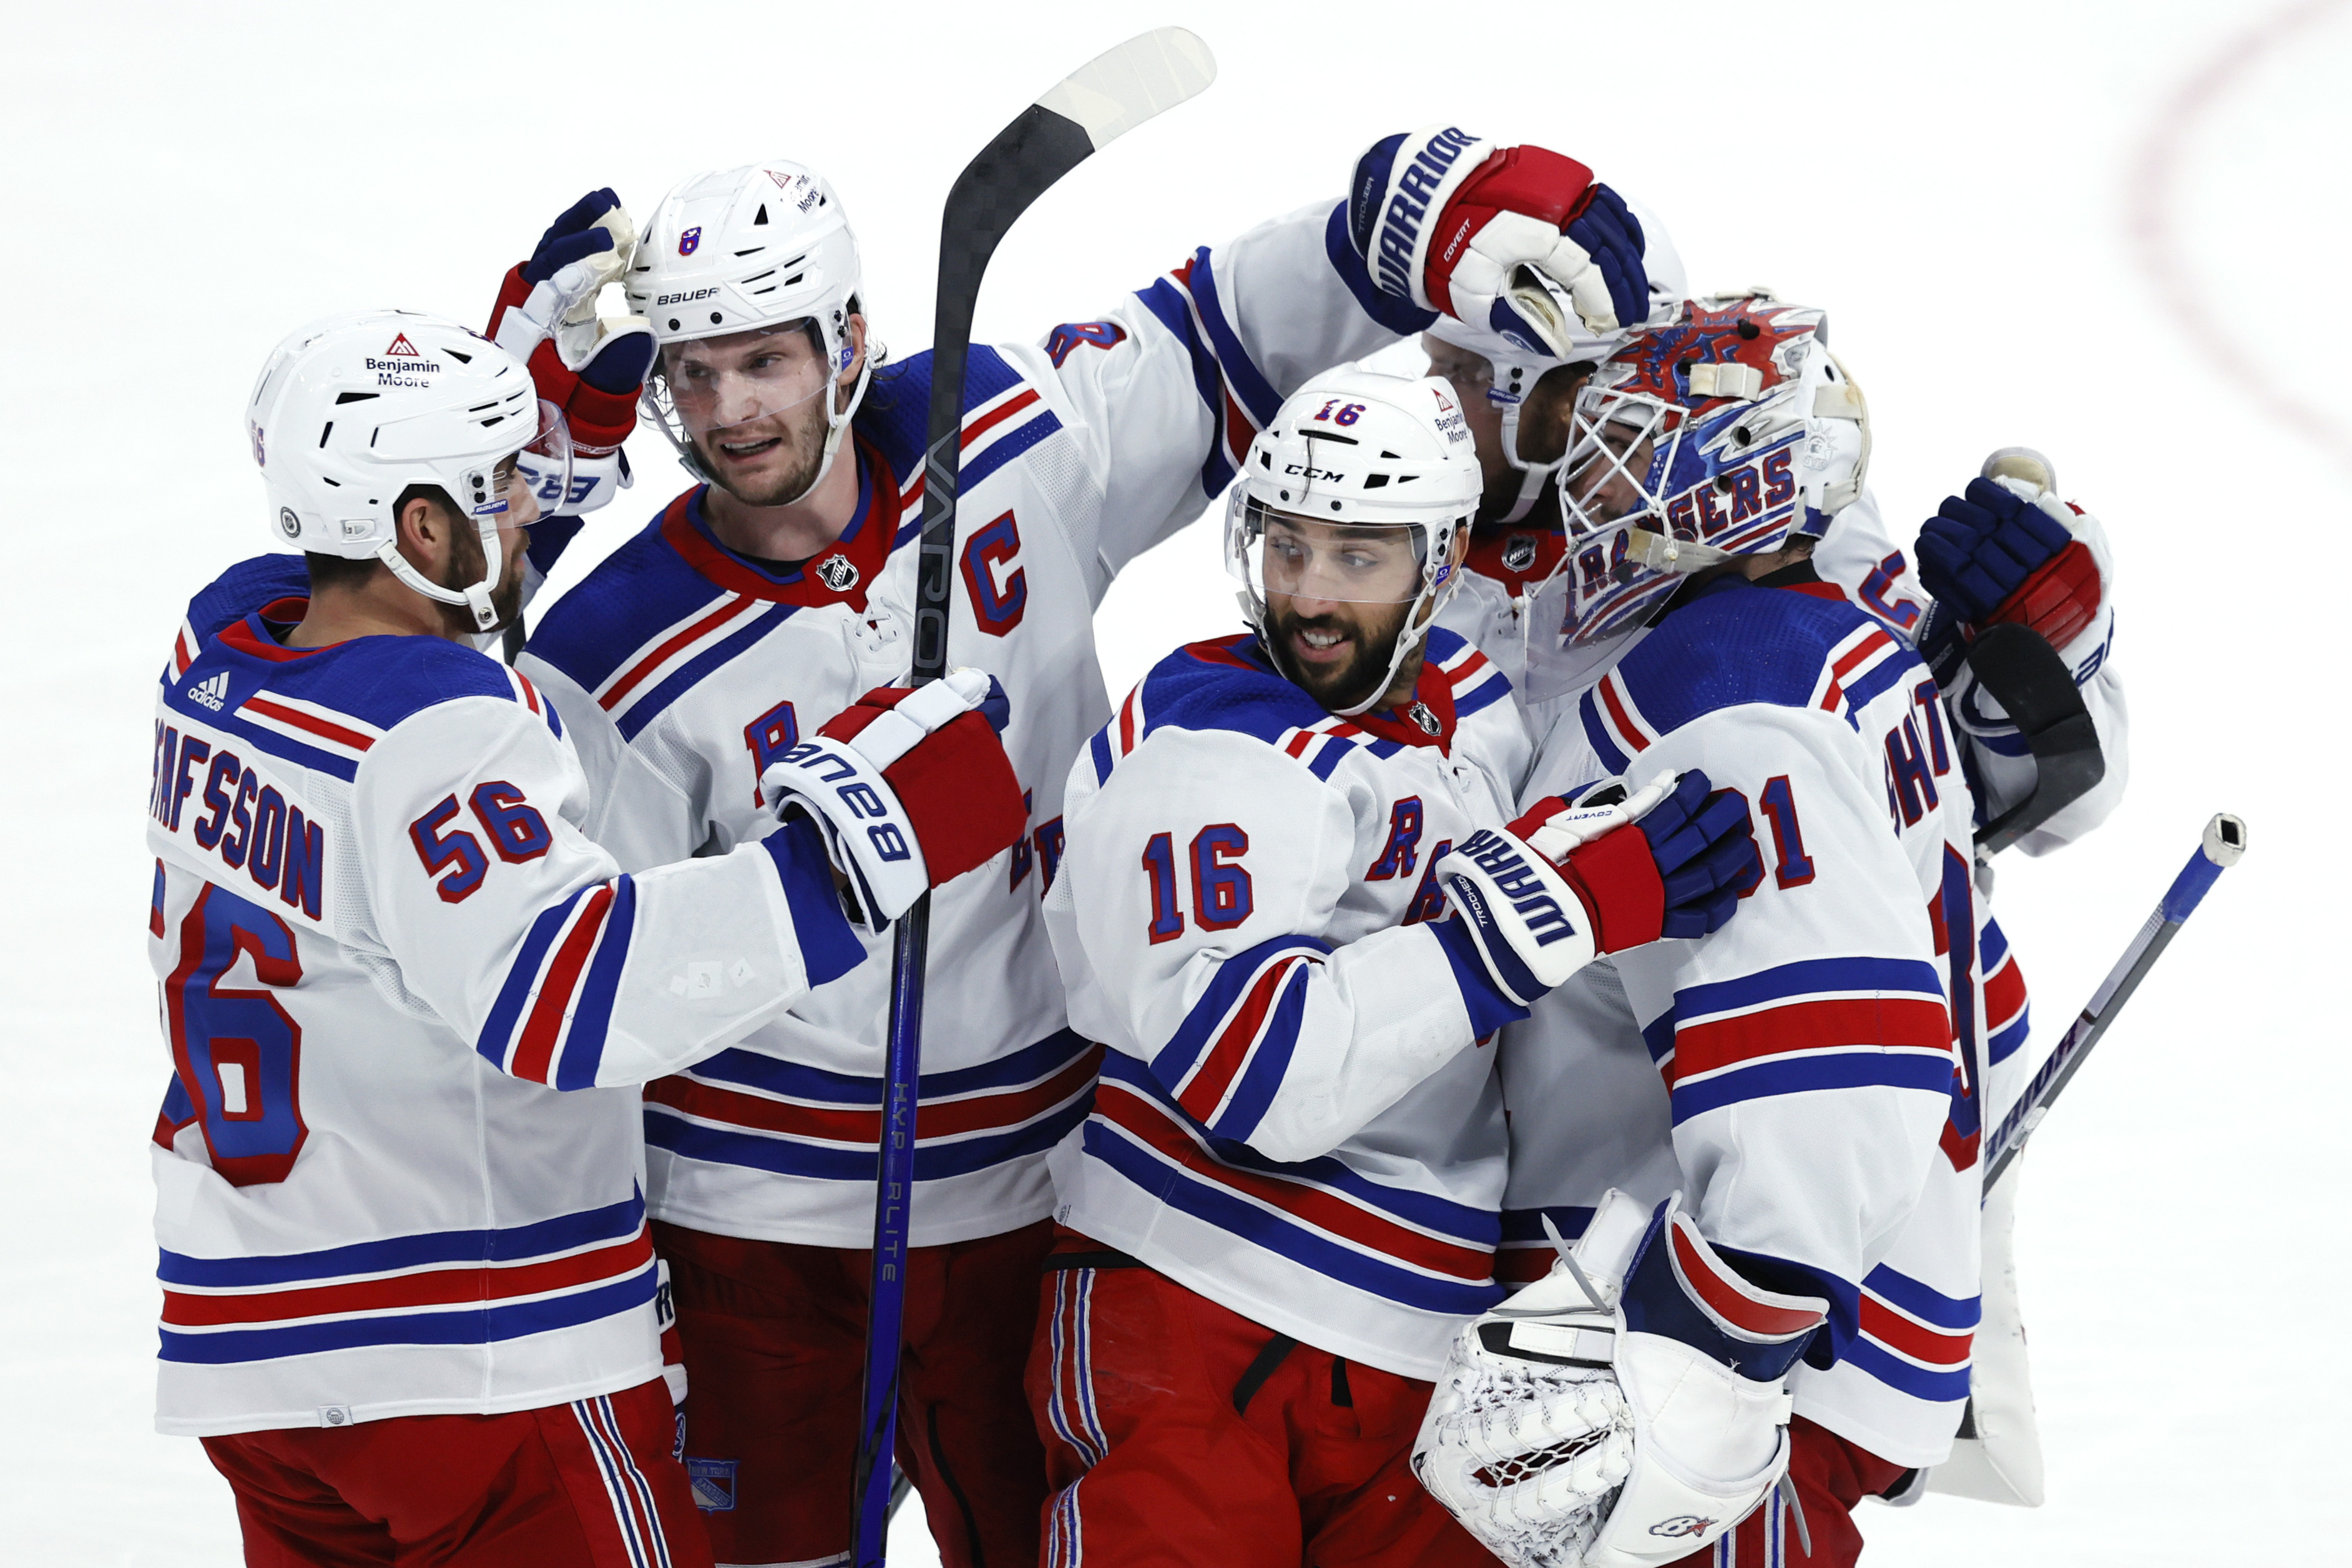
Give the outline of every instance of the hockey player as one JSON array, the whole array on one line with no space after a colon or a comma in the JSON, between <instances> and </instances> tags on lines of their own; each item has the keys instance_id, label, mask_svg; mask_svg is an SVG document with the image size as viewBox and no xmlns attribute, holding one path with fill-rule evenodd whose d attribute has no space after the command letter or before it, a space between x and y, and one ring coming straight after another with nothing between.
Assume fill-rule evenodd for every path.
<instances>
[{"instance_id":1,"label":"hockey player","mask_svg":"<svg viewBox=\"0 0 2352 1568\"><path fill-rule=\"evenodd\" d=\"M1302 387L1250 447L1229 507L1225 546L1254 632L1188 646L1159 663L1091 742L1067 784L1068 852L1045 906L1076 1026L1108 1047L1092 1115L1053 1155L1060 1224L1029 1381L1054 1473L1045 1563L1472 1564L1488 1560L1406 1473L1409 1446L1452 1329L1500 1294L1491 1276L1506 1154L1501 1105L1485 1038L1595 953L1713 929L1756 861L1745 810L1694 772L1569 825L1556 799L1516 818L1510 801L1528 746L1501 676L1470 646L1430 623L1458 574L1479 486L1468 432L1444 383L1342 371Z\"/></svg>"},{"instance_id":2,"label":"hockey player","mask_svg":"<svg viewBox=\"0 0 2352 1568\"><path fill-rule=\"evenodd\" d=\"M1031 810L1025 839L933 903L898 1455L950 1564L1023 1562L1035 1555L1045 1463L1021 1389L1052 1205L1045 1153L1087 1113L1099 1049L1070 1027L1038 905L1062 858L1064 779L1107 714L1090 619L1111 574L1223 490L1256 428L1307 375L1420 330L1444 307L1488 316L1517 298L1555 333L1581 338L1649 310L1641 235L1585 168L1537 147L1499 149L1441 126L1374 147L1350 201L1321 203L1193 257L1098 320L1057 326L1040 346L975 346L967 368L952 646L1001 676L1013 699L1006 741ZM730 850L767 821L762 769L854 696L908 669L930 358L886 363L861 304L858 251L839 196L813 171L777 160L688 180L653 214L626 277L627 298L661 343L650 402L698 481L547 613L520 664L566 715L593 789L588 831L626 868ZM687 1454L723 1562L828 1562L844 1551L867 1289L888 965L879 960L805 998L751 1039L648 1089L649 1194L658 1247L673 1269L689 1382Z\"/></svg>"},{"instance_id":3,"label":"hockey player","mask_svg":"<svg viewBox=\"0 0 2352 1568\"><path fill-rule=\"evenodd\" d=\"M1578 977L1507 1034L1503 1070L1515 1114L1511 1205L1579 1243L1597 1300L1563 1270L1513 1301L1512 1312L1602 1331L1579 1352L1593 1369L1535 1370L1548 1416L1576 1410L1612 1434L1577 1478L1484 1451L1474 1415L1494 1379L1528 1367L1512 1350L1471 1337L1423 1440L1432 1483L1507 1562L1537 1562L1600 1535L1597 1563L1663 1562L1740 1520L1789 1463L1817 1563L1850 1563L1860 1543L1844 1512L1947 1445L1957 1420L1977 1279L1975 1136L1986 1079L1984 1042L2004 997L1996 931L1982 913L1971 877L1971 804L1937 687L1906 641L1820 582L1809 564L1815 542L1862 491L1866 411L1820 340L1818 312L1745 298L1696 302L1675 325L1643 333L1581 385L1570 410L1562 494L1570 518L1563 650L1583 663L1583 686L1537 708L1538 756L1528 788L1583 794L1612 777L1636 788L1656 771L1699 762L1756 804L1773 850L1748 919L1696 948L1643 952ZM1707 1273L1811 1299L1824 1326L1683 1311L1667 1285ZM1661 1408L1664 1375L1696 1367L1719 1410L1724 1447L1692 1450ZM1789 1514L1770 1505L1740 1526L1740 1562L1778 1562ZM1613 1364L1630 1408L1595 1417L1590 1384ZM1649 1224L1611 1225L1602 1194L1614 1187ZM1669 1483L1695 1473L1719 1483L1711 1493ZM1689 1540L1651 1529L1687 1517Z\"/></svg>"},{"instance_id":4,"label":"hockey player","mask_svg":"<svg viewBox=\"0 0 2352 1568\"><path fill-rule=\"evenodd\" d=\"M197 598L157 709L149 839L157 859L149 928L173 1075L153 1135L163 1310L158 1428L198 1436L236 1491L249 1563L706 1564L656 1342L656 1269L642 1195L638 1084L725 1048L866 957L843 899L873 924L999 849L1020 830L1018 789L982 707L991 684L968 671L914 694L877 692L772 766L761 787L789 821L724 855L625 874L580 830L588 794L562 716L533 683L466 645L517 613L535 502L520 468L569 479L567 429L516 359L453 322L378 310L307 327L270 355L247 410L279 540L306 552L308 592L267 602L268 563L241 566Z\"/></svg>"},{"instance_id":5,"label":"hockey player","mask_svg":"<svg viewBox=\"0 0 2352 1568\"><path fill-rule=\"evenodd\" d=\"M1990 471L1964 498L1950 498L1914 548L1919 570L1895 540L1866 486L1838 511L1808 560L1821 592L1837 592L1906 640L1922 647L1946 685L1947 713L1983 820L1997 818L2029 797L2039 780L2020 729L1954 655L1979 624L2016 621L2043 634L2074 672L2108 764L2100 783L2019 841L2027 854L2041 856L2093 830L2117 806L2127 782L2127 712L2119 675L2112 665L2114 562L2098 521L2053 500L2036 507L1995 482ZM1486 485L1463 586L1444 620L1506 669L1525 704L1577 696L1592 677L1593 644L1564 644L1551 636L1567 611L1566 534L1557 489L1571 405L1589 369L1618 346L1613 341L1559 352L1528 334L1439 317L1422 336L1431 370L1454 385L1477 440ZM2031 477L2032 455L2014 448L1993 458ZM1681 277L1653 242L1653 278ZM2032 488L2049 489L2053 477L2043 471ZM1938 598L1952 607L1938 617L1928 614Z\"/></svg>"}]
</instances>

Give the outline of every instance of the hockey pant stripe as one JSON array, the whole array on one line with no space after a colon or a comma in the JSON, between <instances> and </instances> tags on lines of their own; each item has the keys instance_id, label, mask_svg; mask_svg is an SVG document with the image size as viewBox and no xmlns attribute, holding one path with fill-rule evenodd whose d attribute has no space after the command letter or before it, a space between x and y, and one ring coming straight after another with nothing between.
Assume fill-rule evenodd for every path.
<instances>
[{"instance_id":1,"label":"hockey pant stripe","mask_svg":"<svg viewBox=\"0 0 2352 1568\"><path fill-rule=\"evenodd\" d=\"M630 1452L607 1395L573 1403L572 1408L583 1428L600 1471L620 1534L635 1568L671 1568L671 1557L651 1488Z\"/></svg>"}]
</instances>

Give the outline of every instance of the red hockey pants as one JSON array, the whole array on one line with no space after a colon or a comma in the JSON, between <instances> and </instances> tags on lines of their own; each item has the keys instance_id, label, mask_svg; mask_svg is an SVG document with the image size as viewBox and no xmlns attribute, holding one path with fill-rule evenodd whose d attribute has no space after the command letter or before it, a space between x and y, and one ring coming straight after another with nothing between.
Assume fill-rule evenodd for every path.
<instances>
[{"instance_id":1,"label":"red hockey pants","mask_svg":"<svg viewBox=\"0 0 2352 1568\"><path fill-rule=\"evenodd\" d=\"M709 1568L712 1560L674 1449L675 1416L667 1385L657 1379L619 1393L565 1405L500 1415L395 1417L342 1427L278 1429L203 1438L207 1454L235 1489L248 1568Z\"/></svg>"},{"instance_id":2,"label":"red hockey pants","mask_svg":"<svg viewBox=\"0 0 2352 1568\"><path fill-rule=\"evenodd\" d=\"M720 1564L822 1563L849 1551L852 1473L858 1425L872 1253L728 1237L656 1222L655 1246L668 1264L688 1379L686 1466ZM946 1568L1030 1568L1037 1557L1039 1509L1045 1490L1044 1461L1023 1394L1023 1368L1034 1333L1038 1271L1053 1235L1047 1221L999 1236L908 1252L897 1460L918 1489Z\"/></svg>"},{"instance_id":3,"label":"red hockey pants","mask_svg":"<svg viewBox=\"0 0 2352 1568\"><path fill-rule=\"evenodd\" d=\"M1027 1378L1053 1488L1045 1521L1045 1568L1075 1568L1078 1563L1234 1568L1495 1568L1491 1558L1414 1479L1409 1457L1433 1385L1336 1357L1274 1332L1146 1268L1065 1231L1042 1288L1042 1318Z\"/></svg>"}]
</instances>

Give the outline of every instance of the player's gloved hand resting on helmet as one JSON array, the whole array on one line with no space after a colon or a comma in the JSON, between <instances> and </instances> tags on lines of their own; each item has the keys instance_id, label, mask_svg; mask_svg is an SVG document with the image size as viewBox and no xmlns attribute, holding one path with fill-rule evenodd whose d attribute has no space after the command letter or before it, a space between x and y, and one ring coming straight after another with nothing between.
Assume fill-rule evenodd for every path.
<instances>
[{"instance_id":1,"label":"player's gloved hand resting on helmet","mask_svg":"<svg viewBox=\"0 0 2352 1568\"><path fill-rule=\"evenodd\" d=\"M620 447L635 426L638 399L657 349L648 322L639 316L599 318L595 305L604 285L622 278L635 243L635 225L609 187L589 193L555 219L528 259L509 270L502 284L487 335L529 365L539 395L563 410L575 449L573 495L540 498L543 512L577 513L601 505L630 479Z\"/></svg>"},{"instance_id":2,"label":"player's gloved hand resting on helmet","mask_svg":"<svg viewBox=\"0 0 2352 1568\"><path fill-rule=\"evenodd\" d=\"M1621 804L1576 808L1563 797L1549 797L1503 830L1483 829L1450 851L1434 868L1457 918L1436 928L1459 960L1474 956L1498 990L1523 1009L1596 957L1662 939L1704 937L1733 916L1742 887L1750 886L1762 868L1747 806L1732 791L1714 791L1705 773L1693 770L1654 781Z\"/></svg>"},{"instance_id":3,"label":"player's gloved hand resting on helmet","mask_svg":"<svg viewBox=\"0 0 2352 1568\"><path fill-rule=\"evenodd\" d=\"M2065 503L2019 480L1971 479L1963 497L1949 497L1924 525L1916 545L1923 584L1962 623L1979 626L1997 623L2020 623L2039 633L2054 647L2063 648L2091 624L2102 604L2102 584L2092 552L2068 527Z\"/></svg>"},{"instance_id":4,"label":"player's gloved hand resting on helmet","mask_svg":"<svg viewBox=\"0 0 2352 1568\"><path fill-rule=\"evenodd\" d=\"M998 737L1010 710L1001 685L982 671L961 668L919 689L884 688L870 691L770 766L761 776L761 789L780 821L804 814L817 820L834 865L845 879L844 895L852 921L876 931L905 912L925 891L983 864L1024 837L1027 816L1019 785Z\"/></svg>"},{"instance_id":5,"label":"player's gloved hand resting on helmet","mask_svg":"<svg viewBox=\"0 0 2352 1568\"><path fill-rule=\"evenodd\" d=\"M1430 126L1378 142L1357 162L1348 203L1351 241L1381 291L1565 357L1576 341L1641 325L1651 310L1643 229L1622 198L1580 163L1532 143L1498 147L1453 127Z\"/></svg>"}]
</instances>

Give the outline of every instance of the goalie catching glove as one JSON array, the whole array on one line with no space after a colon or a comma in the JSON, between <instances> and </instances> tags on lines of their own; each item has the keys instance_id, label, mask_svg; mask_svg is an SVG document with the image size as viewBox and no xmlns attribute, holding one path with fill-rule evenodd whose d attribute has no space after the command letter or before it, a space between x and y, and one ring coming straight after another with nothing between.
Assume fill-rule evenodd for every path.
<instances>
[{"instance_id":1,"label":"goalie catching glove","mask_svg":"<svg viewBox=\"0 0 2352 1568\"><path fill-rule=\"evenodd\" d=\"M1510 1568L1650 1568L1701 1552L1771 1494L1788 1468L1790 1401L1781 1380L1826 1319L1827 1300L1765 1290L1741 1276L1705 1239L1675 1194L1653 1214L1613 1189L1550 1274L1461 1330L1436 1384L1412 1459L1418 1478L1476 1539Z\"/></svg>"},{"instance_id":2,"label":"goalie catching glove","mask_svg":"<svg viewBox=\"0 0 2352 1568\"><path fill-rule=\"evenodd\" d=\"M1703 771L1662 776L1621 804L1575 807L1563 797L1550 797L1502 830L1482 829L1444 856L1434 869L1458 919L1439 926L1440 940L1474 949L1479 964L1508 1000L1523 1009L1597 957L1661 939L1704 937L1731 918L1742 889L1753 886L1762 870L1748 808L1735 792L1713 791Z\"/></svg>"},{"instance_id":3,"label":"goalie catching glove","mask_svg":"<svg viewBox=\"0 0 2352 1568\"><path fill-rule=\"evenodd\" d=\"M575 446L569 494L538 496L542 512L577 515L602 506L631 480L622 445L635 427L639 397L657 350L649 322L638 315L602 319L595 310L604 286L623 277L637 240L635 224L613 191L605 187L583 196L553 222L530 258L510 270L502 282L487 336L529 365L538 395L563 409Z\"/></svg>"},{"instance_id":4,"label":"goalie catching glove","mask_svg":"<svg viewBox=\"0 0 2352 1568\"><path fill-rule=\"evenodd\" d=\"M761 775L761 790L780 821L806 814L821 827L853 922L877 931L904 913L929 889L979 867L1023 838L1028 821L1021 790L998 736L1010 714L1002 686L982 670L961 668L919 689L883 688L867 693L771 765Z\"/></svg>"}]
</instances>

